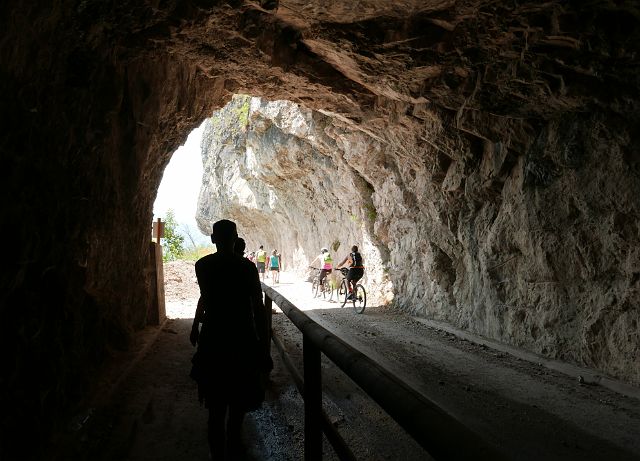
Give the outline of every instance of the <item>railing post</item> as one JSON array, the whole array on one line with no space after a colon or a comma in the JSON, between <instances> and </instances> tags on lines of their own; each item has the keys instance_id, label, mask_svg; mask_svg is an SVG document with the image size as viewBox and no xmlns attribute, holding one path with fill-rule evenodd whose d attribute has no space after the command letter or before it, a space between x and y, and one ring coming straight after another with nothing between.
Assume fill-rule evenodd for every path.
<instances>
[{"instance_id":1,"label":"railing post","mask_svg":"<svg viewBox=\"0 0 640 461\"><path fill-rule=\"evenodd\" d=\"M273 304L272 299L265 293L264 303L266 312L267 320L267 342L268 346L269 356L271 355L271 349L272 327L272 317L273 309L272 311Z\"/></svg>"},{"instance_id":2,"label":"railing post","mask_svg":"<svg viewBox=\"0 0 640 461\"><path fill-rule=\"evenodd\" d=\"M305 457L305 461L316 461L322 459L322 395L321 372L321 352L305 334L303 340L304 382L305 431L305 439L304 443Z\"/></svg>"}]
</instances>

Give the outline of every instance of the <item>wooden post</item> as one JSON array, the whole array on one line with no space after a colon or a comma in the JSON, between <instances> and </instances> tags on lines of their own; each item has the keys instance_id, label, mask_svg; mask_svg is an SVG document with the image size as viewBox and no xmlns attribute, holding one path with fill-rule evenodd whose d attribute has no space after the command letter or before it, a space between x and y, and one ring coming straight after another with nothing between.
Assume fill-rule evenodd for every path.
<instances>
[{"instance_id":1,"label":"wooden post","mask_svg":"<svg viewBox=\"0 0 640 461\"><path fill-rule=\"evenodd\" d=\"M150 245L150 274L152 289L150 295L152 298L150 305L150 310L148 313L148 324L153 325L159 325L163 323L166 318L166 311L164 291L163 256L160 241L164 234L164 224L159 217L157 221L153 223L152 238L155 238L155 242L152 241Z\"/></svg>"},{"instance_id":2,"label":"wooden post","mask_svg":"<svg viewBox=\"0 0 640 461\"><path fill-rule=\"evenodd\" d=\"M163 235L163 224L160 217L159 219L158 217L157 222L156 237L156 241L159 245L160 243L160 239Z\"/></svg>"},{"instance_id":3,"label":"wooden post","mask_svg":"<svg viewBox=\"0 0 640 461\"><path fill-rule=\"evenodd\" d=\"M152 227L152 241L154 238L156 243L160 244L160 239L165 237L164 236L164 231L165 223L161 221L161 218L158 218L156 222L153 222Z\"/></svg>"},{"instance_id":4,"label":"wooden post","mask_svg":"<svg viewBox=\"0 0 640 461\"><path fill-rule=\"evenodd\" d=\"M322 395L321 372L321 352L305 334L303 340L304 396L305 426L304 457L305 461L317 461L322 460Z\"/></svg>"}]
</instances>

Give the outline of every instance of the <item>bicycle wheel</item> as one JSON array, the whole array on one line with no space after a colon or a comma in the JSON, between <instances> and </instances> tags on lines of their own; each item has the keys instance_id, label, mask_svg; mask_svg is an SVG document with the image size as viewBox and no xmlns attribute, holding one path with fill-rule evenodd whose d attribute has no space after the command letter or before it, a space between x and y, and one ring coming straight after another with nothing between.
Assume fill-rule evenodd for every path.
<instances>
[{"instance_id":1,"label":"bicycle wheel","mask_svg":"<svg viewBox=\"0 0 640 461\"><path fill-rule=\"evenodd\" d=\"M312 294L315 298L318 294L318 291L319 285L318 281L315 277L312 282Z\"/></svg>"},{"instance_id":2,"label":"bicycle wheel","mask_svg":"<svg viewBox=\"0 0 640 461\"><path fill-rule=\"evenodd\" d=\"M366 291L362 284L357 284L356 287L353 299L353 305L354 311L358 314L363 313L366 307Z\"/></svg>"},{"instance_id":3,"label":"bicycle wheel","mask_svg":"<svg viewBox=\"0 0 640 461\"><path fill-rule=\"evenodd\" d=\"M343 280L340 285L338 289L337 301L342 303L341 304L341 308L345 306L347 302L347 298L349 294L349 293L346 280Z\"/></svg>"}]
</instances>

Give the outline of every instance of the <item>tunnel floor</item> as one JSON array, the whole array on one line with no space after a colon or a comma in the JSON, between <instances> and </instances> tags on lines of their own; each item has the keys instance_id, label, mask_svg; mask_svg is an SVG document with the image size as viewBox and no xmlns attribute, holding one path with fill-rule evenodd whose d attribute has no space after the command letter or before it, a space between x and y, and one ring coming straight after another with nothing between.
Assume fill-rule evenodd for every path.
<instances>
[{"instance_id":1,"label":"tunnel floor","mask_svg":"<svg viewBox=\"0 0 640 461\"><path fill-rule=\"evenodd\" d=\"M328 329L372 358L506 452L514 460L565 460L640 459L640 401L596 385L581 383L575 378L433 328L407 315L384 308L369 307L362 316L336 304L310 298L309 284L286 276L276 289ZM187 339L192 320L186 318L169 319L162 329L146 331L149 346L138 351L141 360L133 363L114 393L98 399L86 414L85 423L62 458L84 460L207 460L208 452L205 436L207 411L198 404L195 384L188 376L193 349ZM323 358L324 407L334 425L345 439L358 459L377 460L429 460L429 456L354 384L327 360ZM248 415L244 425L246 460L303 460L303 402L274 349L273 354L275 365L266 401L261 409ZM274 329L283 340L294 361L300 365L302 337L278 309L273 318ZM195 307L193 280L181 278L182 289L168 286L168 304L179 307L172 315L179 317ZM326 439L323 459L337 459ZM125 360L119 370L127 369Z\"/></svg>"}]
</instances>

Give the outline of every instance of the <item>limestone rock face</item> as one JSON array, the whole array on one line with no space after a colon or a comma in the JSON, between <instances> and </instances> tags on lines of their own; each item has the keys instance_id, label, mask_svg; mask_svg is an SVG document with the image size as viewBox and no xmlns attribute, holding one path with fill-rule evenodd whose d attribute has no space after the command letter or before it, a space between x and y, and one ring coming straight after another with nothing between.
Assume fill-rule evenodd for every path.
<instances>
[{"instance_id":1,"label":"limestone rock face","mask_svg":"<svg viewBox=\"0 0 640 461\"><path fill-rule=\"evenodd\" d=\"M598 189L589 186L604 177L624 178L627 166L622 154L612 156L611 140L606 162L600 144L602 124L590 117L577 117L549 124L532 142L527 155L510 154L501 143L482 142L481 160L459 152L456 160L446 156L419 163L419 148L407 146L404 158L398 158L397 146L390 146L375 135L355 129L333 118L286 101L266 102L259 98L237 97L207 121L202 147L205 169L197 219L203 232L208 232L213 221L226 217L236 220L250 247L279 248L287 265L303 273L321 246L345 248L344 241L361 245L367 264L367 285L377 301L392 301L405 309L546 355L598 367L597 362L610 363L609 374L626 373L635 347L626 335L637 330L635 270L638 266L637 221L629 221L616 210L633 208L637 202L638 184L630 178L626 183L601 182ZM593 247L608 249L594 258ZM438 143L437 131L431 137Z\"/></svg>"},{"instance_id":2,"label":"limestone rock face","mask_svg":"<svg viewBox=\"0 0 640 461\"><path fill-rule=\"evenodd\" d=\"M209 233L213 222L227 217L237 222L240 234L247 240L248 248L256 250L261 243L267 250L278 249L283 256L283 266L303 274L323 247L329 248L336 263L344 259L354 244L359 246L368 266L366 281L377 298L391 299L393 295L386 273L386 246L377 240L373 229L376 211L372 201L373 186L358 172L365 170L351 163L345 149L361 161L368 155L376 155L380 148L378 141L330 117L286 101L270 101L240 95L206 121L202 144L204 172L198 207L197 220L202 233Z\"/></svg>"},{"instance_id":3,"label":"limestone rock face","mask_svg":"<svg viewBox=\"0 0 640 461\"><path fill-rule=\"evenodd\" d=\"M150 284L145 271L154 198L168 159L191 130L238 94L260 96L263 102L250 101L246 131L222 134L229 144L209 166L213 179L206 193L215 196L202 212L203 222L229 212L252 242L292 249L285 262L301 268L320 246L339 242L338 255L354 240L366 249L369 283L402 308L553 357L588 365L631 383L640 384L639 291L640 103L640 21L635 0L587 2L405 0L396 2L293 0L251 2L210 0L39 2L35 0L5 0L0 7L0 90L2 94L0 197L3 209L2 241L7 242L5 270L0 275L0 324L6 327L3 350L12 359L0 376L0 407L18 408L4 415L0 448L27 428L31 438L46 435L90 387L91 378L110 349L125 348L132 332L146 324ZM300 108L286 117L280 106L287 99ZM230 147L246 145L241 156Z\"/></svg>"}]
</instances>

